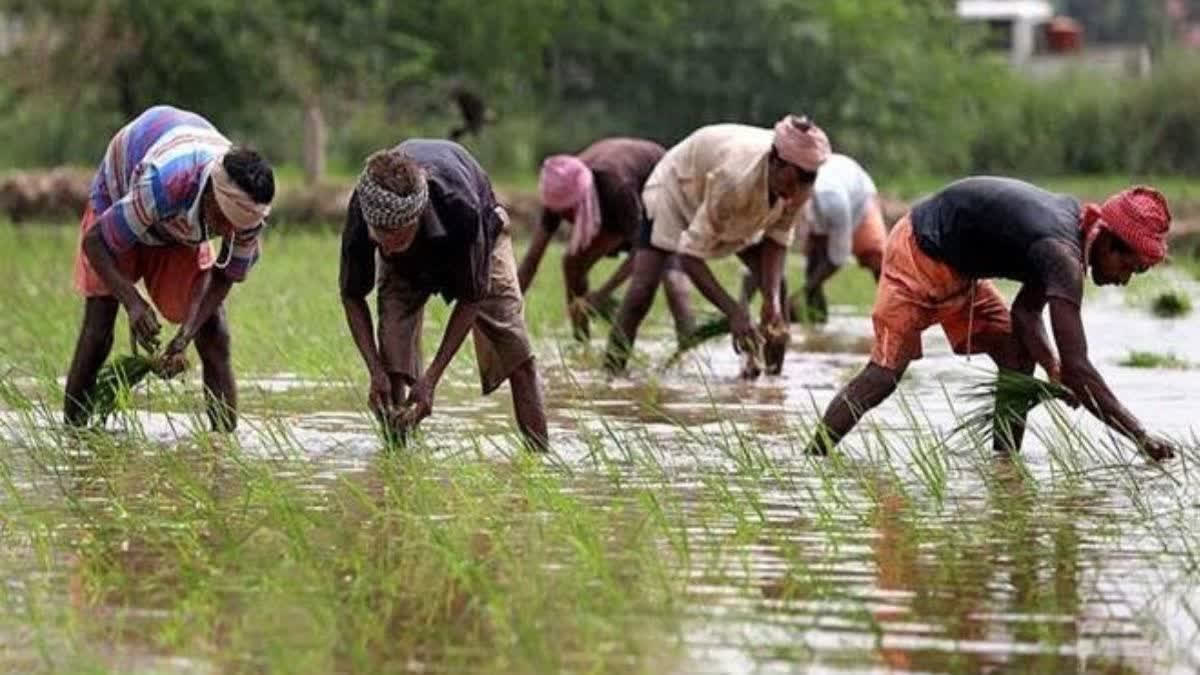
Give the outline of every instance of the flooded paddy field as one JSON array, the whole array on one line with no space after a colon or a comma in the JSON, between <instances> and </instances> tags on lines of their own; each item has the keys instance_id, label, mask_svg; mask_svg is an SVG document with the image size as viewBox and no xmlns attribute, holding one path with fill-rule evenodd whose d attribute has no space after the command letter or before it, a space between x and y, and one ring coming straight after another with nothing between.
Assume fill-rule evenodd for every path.
<instances>
[{"instance_id":1,"label":"flooded paddy field","mask_svg":"<svg viewBox=\"0 0 1200 675\"><path fill-rule=\"evenodd\" d=\"M216 672L1012 672L1191 673L1200 668L1200 449L1196 436L1200 378L1200 318L1157 319L1148 311L1150 296L1173 287L1200 301L1195 283L1169 268L1126 289L1090 292L1084 314L1092 358L1118 395L1148 427L1181 443L1181 456L1161 466L1147 463L1084 413L1051 404L1036 411L1023 453L1006 459L954 428L973 403L963 394L991 372L987 360L954 358L937 330L927 333L925 359L913 365L897 396L870 415L834 458L802 455L817 414L870 351L869 284L859 270L841 271L829 295L838 308L827 326L796 327L783 375L743 383L727 339L712 341L666 373L657 369L675 347L664 316L654 314L629 377L609 379L598 368L603 328L589 347L571 342L552 260L534 286L528 313L545 382L554 452L535 458L518 450L506 388L482 399L468 348L448 373L418 440L404 452L385 452L364 406L366 381L336 300L336 239L331 235L300 235L269 241L268 257L229 301L244 418L232 437L206 433L195 367L181 383L149 383L102 433L68 434L59 426L60 386L81 310L69 289L70 231L2 231L6 250L24 250L0 317L0 501L0 667L16 671ZM1133 350L1175 356L1174 367L1136 368L1120 365ZM434 301L425 348L431 350L444 310Z\"/></svg>"}]
</instances>

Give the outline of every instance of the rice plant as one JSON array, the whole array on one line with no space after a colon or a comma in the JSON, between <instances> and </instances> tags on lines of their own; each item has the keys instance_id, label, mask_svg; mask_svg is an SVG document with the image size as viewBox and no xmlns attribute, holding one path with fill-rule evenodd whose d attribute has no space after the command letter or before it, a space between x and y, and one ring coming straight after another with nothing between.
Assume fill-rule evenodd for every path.
<instances>
[{"instance_id":1,"label":"rice plant","mask_svg":"<svg viewBox=\"0 0 1200 675\"><path fill-rule=\"evenodd\" d=\"M1151 304L1151 311L1157 318L1176 318L1189 314L1192 309L1192 303L1189 296L1183 290L1175 289L1169 291L1165 291L1155 296Z\"/></svg>"}]
</instances>

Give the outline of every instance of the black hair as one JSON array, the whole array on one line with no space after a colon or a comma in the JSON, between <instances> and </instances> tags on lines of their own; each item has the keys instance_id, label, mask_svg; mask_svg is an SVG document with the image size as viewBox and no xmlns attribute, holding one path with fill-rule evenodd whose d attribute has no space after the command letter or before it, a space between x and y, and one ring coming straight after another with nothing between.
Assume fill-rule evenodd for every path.
<instances>
[{"instance_id":1,"label":"black hair","mask_svg":"<svg viewBox=\"0 0 1200 675\"><path fill-rule=\"evenodd\" d=\"M237 146L231 149L224 157L222 164L231 179L258 204L269 204L274 199L276 188L272 167L258 152L249 148Z\"/></svg>"},{"instance_id":2,"label":"black hair","mask_svg":"<svg viewBox=\"0 0 1200 675\"><path fill-rule=\"evenodd\" d=\"M392 150L384 150L371 154L366 163L366 171L381 187L395 194L403 196L411 195L421 189L421 183L425 178L418 164L406 154Z\"/></svg>"}]
</instances>

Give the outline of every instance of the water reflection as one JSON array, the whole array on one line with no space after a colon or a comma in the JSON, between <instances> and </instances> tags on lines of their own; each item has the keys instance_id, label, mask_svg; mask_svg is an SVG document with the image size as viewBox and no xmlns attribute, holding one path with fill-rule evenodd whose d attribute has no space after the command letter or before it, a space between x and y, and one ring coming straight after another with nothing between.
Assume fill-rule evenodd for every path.
<instances>
[{"instance_id":1,"label":"water reflection","mask_svg":"<svg viewBox=\"0 0 1200 675\"><path fill-rule=\"evenodd\" d=\"M796 340L784 375L750 384L713 374L737 372L736 358L719 340L676 371L612 380L579 365L589 357L572 352L546 362L552 432L560 454L545 463L564 491L606 509L619 509L646 491L672 506L673 522L663 548L679 553L687 590L685 642L692 658L680 672L792 671L809 666L845 671L980 672L1157 672L1171 665L1192 665L1199 628L1186 609L1197 585L1186 542L1196 543L1197 478L1180 466L1178 485L1151 473L1098 465L1093 457L1075 457L1081 476L1062 476L1043 443L1031 442L1022 463L947 457L936 490L920 474L916 455L863 458L863 438L851 439L847 463L813 462L795 454L803 424L862 360L867 320L840 316L823 332ZM290 539L276 529L280 514L247 499L246 466L233 467L215 439L194 432L186 416L153 412L134 415L137 429L154 443L138 450L170 458L154 476L120 470L131 459L120 434L78 447L71 464L48 467L11 413L0 413L0 434L11 452L8 498L69 510L75 521L59 531L72 553L54 564L53 593L82 616L86 642L122 646L124 663L171 655L160 636L190 626L165 608L178 606L190 567L219 562L283 575ZM252 405L234 445L267 476L296 480L303 498L289 513L327 514L331 500L353 499L330 528L339 536L320 542L332 549L371 540L380 561L389 561L388 543L407 536L401 522L374 518L390 510L403 466L382 455L368 415L348 409L359 394L292 378L260 388L306 403L280 409L264 397ZM1200 343L1181 341L1181 332L1200 330L1196 318L1161 325L1103 304L1087 313L1096 355L1118 392L1154 426L1178 432L1191 428L1200 382L1193 374L1120 370L1110 364L1132 340L1172 343L1181 357L1200 362ZM470 378L450 379L426 428L433 458L501 480L512 472L508 397L479 398ZM945 392L976 376L936 342L904 389L933 428L955 425ZM318 629L250 613L256 629L226 626L205 637L217 648L245 649L255 640L299 649ZM399 590L381 585L360 598L382 627L363 647L385 662L405 608L388 602ZM901 450L914 421L898 399L872 414L877 433ZM480 530L464 543L466 564L485 566L506 547L494 533ZM1147 521L1129 491L1148 491L1171 518L1169 531ZM447 588L445 611L469 623L473 599L459 588ZM531 521L544 517L516 495L496 511ZM153 661L156 671L205 667L201 660L179 663ZM1183 577L1182 590L1162 589L1162 579ZM413 569L421 560L399 558L389 564ZM246 611L199 603L197 611ZM568 553L546 550L548 568ZM347 671L357 662L348 658L327 666ZM451 511L422 511L426 518L450 518ZM670 344L645 341L655 355ZM12 550L4 560L18 578ZM276 607L298 608L282 598Z\"/></svg>"}]
</instances>

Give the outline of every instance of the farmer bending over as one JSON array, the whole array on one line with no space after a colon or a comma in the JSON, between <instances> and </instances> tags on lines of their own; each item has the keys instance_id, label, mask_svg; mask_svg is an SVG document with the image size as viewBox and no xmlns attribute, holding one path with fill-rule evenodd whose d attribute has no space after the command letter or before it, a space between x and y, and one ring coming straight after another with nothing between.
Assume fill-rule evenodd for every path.
<instances>
[{"instance_id":1,"label":"farmer bending over","mask_svg":"<svg viewBox=\"0 0 1200 675\"><path fill-rule=\"evenodd\" d=\"M125 307L136 343L152 353L158 349L159 320L154 308L168 321L181 325L166 348L163 360L177 370L183 352L194 339L201 361L208 415L214 430L232 431L236 426L237 393L230 357L230 336L223 303L233 283L243 281L259 256L259 242L275 191L272 168L252 150L236 148L205 119L194 113L159 105L146 111L118 132L111 141L92 184L90 199L81 222L81 243L74 267L74 287L86 298L84 318L66 383L64 412L67 424L85 424L88 416L86 393L112 348L114 323L119 306ZM221 250L215 257L208 239L222 236ZM141 279L155 308L134 287Z\"/></svg>"},{"instance_id":2,"label":"farmer bending over","mask_svg":"<svg viewBox=\"0 0 1200 675\"><path fill-rule=\"evenodd\" d=\"M339 284L350 331L370 374L369 402L373 410L387 425L400 418L405 429L431 414L435 388L469 331L473 334L483 393L488 394L509 380L519 428L533 448L546 448L547 432L540 383L524 321L523 300L516 274L507 215L497 203L488 176L466 149L451 141L413 139L370 156L352 195L343 232ZM422 371L420 340L425 303L435 293L453 305L438 349L428 370ZM377 344L366 297L376 286L379 319Z\"/></svg>"},{"instance_id":3,"label":"farmer bending over","mask_svg":"<svg viewBox=\"0 0 1200 675\"><path fill-rule=\"evenodd\" d=\"M577 155L552 155L543 163L539 180L539 192L543 208L540 224L519 268L522 293L527 291L550 240L564 219L574 222L567 252L563 259L563 272L569 313L576 338L583 340L589 336L588 323L589 313L607 305L614 291L629 278L633 268L633 256L628 256L607 282L589 293L587 273L601 258L629 251L646 218L641 196L646 181L665 151L661 146L650 141L628 138L610 138L596 142ZM680 337L692 330L687 280L673 256L665 276L663 286Z\"/></svg>"},{"instance_id":4,"label":"farmer bending over","mask_svg":"<svg viewBox=\"0 0 1200 675\"><path fill-rule=\"evenodd\" d=\"M809 320L824 321L829 313L823 286L853 255L860 265L871 271L875 279L879 279L887 233L874 182L868 173L851 157L834 153L820 168L809 199L800 214L807 227L805 283L803 289L803 305L807 310ZM743 300L748 302L757 286L747 273L743 278ZM789 298L789 305L794 307L800 304Z\"/></svg>"},{"instance_id":5,"label":"farmer bending over","mask_svg":"<svg viewBox=\"0 0 1200 675\"><path fill-rule=\"evenodd\" d=\"M922 357L921 332L940 323L956 354L987 353L998 366L1029 374L1040 364L1051 380L1063 383L1085 407L1156 461L1173 456L1171 444L1148 435L1139 422L1117 399L1089 359L1080 309L1086 270L1097 285L1125 284L1136 274L1164 260L1170 216L1164 196L1149 187L1135 187L1113 196L1102 205L1082 205L1072 197L1054 194L1018 180L976 176L955 182L916 207L895 225L889 236L873 314L875 342L869 365L833 399L808 452L823 455L848 433L861 416L890 396L911 360ZM1007 433L994 436L997 451L1020 449L1025 420L1013 420ZM1009 311L990 278L1007 278L1023 283ZM1058 353L1051 347L1041 317L1047 304Z\"/></svg>"},{"instance_id":6,"label":"farmer bending over","mask_svg":"<svg viewBox=\"0 0 1200 675\"><path fill-rule=\"evenodd\" d=\"M809 194L818 169L830 154L830 144L823 131L803 118L788 115L773 130L734 124L720 124L701 128L668 151L652 173L642 194L650 220L638 243L631 286L623 302L607 348L606 366L611 372L624 370L640 323L646 315L669 258L677 253L685 271L704 296L728 316L736 350L745 351L763 343L760 334L743 305L721 288L705 261L736 253L753 274L763 292L761 326L775 332L787 329L779 296L787 248L791 243L797 214Z\"/></svg>"}]
</instances>

